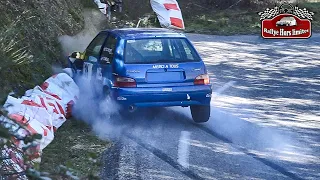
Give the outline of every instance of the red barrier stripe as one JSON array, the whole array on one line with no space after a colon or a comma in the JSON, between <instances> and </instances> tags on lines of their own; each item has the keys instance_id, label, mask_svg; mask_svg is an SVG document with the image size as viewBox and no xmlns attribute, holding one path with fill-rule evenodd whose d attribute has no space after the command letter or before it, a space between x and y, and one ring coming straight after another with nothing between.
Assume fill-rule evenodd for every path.
<instances>
[{"instance_id":1,"label":"red barrier stripe","mask_svg":"<svg viewBox=\"0 0 320 180\"><path fill-rule=\"evenodd\" d=\"M28 124L27 129L31 131L32 134L38 134L36 130L31 127L30 124Z\"/></svg>"},{"instance_id":2,"label":"red barrier stripe","mask_svg":"<svg viewBox=\"0 0 320 180\"><path fill-rule=\"evenodd\" d=\"M57 105L61 113L61 114L66 115L64 110L61 105L57 102L56 103Z\"/></svg>"},{"instance_id":3,"label":"red barrier stripe","mask_svg":"<svg viewBox=\"0 0 320 180\"><path fill-rule=\"evenodd\" d=\"M180 11L180 10L177 5L178 4L164 4L165 8L168 10L176 10Z\"/></svg>"},{"instance_id":4,"label":"red barrier stripe","mask_svg":"<svg viewBox=\"0 0 320 180\"><path fill-rule=\"evenodd\" d=\"M38 104L31 100L27 101L29 100L24 100L21 104L32 106L39 107L43 107L43 106Z\"/></svg>"},{"instance_id":5,"label":"red barrier stripe","mask_svg":"<svg viewBox=\"0 0 320 180\"><path fill-rule=\"evenodd\" d=\"M45 82L40 86L45 93L54 97L57 99L61 100L61 99L58 95L51 93L47 91L46 92L47 88L48 90L49 84L48 82Z\"/></svg>"},{"instance_id":6,"label":"red barrier stripe","mask_svg":"<svg viewBox=\"0 0 320 180\"><path fill-rule=\"evenodd\" d=\"M49 83L48 82L44 82L40 87L43 89L41 90L45 90L49 87Z\"/></svg>"},{"instance_id":7,"label":"red barrier stripe","mask_svg":"<svg viewBox=\"0 0 320 180\"><path fill-rule=\"evenodd\" d=\"M71 107L75 104L73 100L72 100L68 102L67 105L69 107Z\"/></svg>"},{"instance_id":8,"label":"red barrier stripe","mask_svg":"<svg viewBox=\"0 0 320 180\"><path fill-rule=\"evenodd\" d=\"M44 136L47 136L48 134L47 129L43 128L42 128L44 132Z\"/></svg>"},{"instance_id":9,"label":"red barrier stripe","mask_svg":"<svg viewBox=\"0 0 320 180\"><path fill-rule=\"evenodd\" d=\"M9 117L11 119L16 120L16 121L25 125L29 124L28 123L28 121L24 116L17 114L10 114Z\"/></svg>"},{"instance_id":10,"label":"red barrier stripe","mask_svg":"<svg viewBox=\"0 0 320 180\"><path fill-rule=\"evenodd\" d=\"M40 99L42 106L46 108L47 110L47 107L46 106L43 98L40 98Z\"/></svg>"},{"instance_id":11,"label":"red barrier stripe","mask_svg":"<svg viewBox=\"0 0 320 180\"><path fill-rule=\"evenodd\" d=\"M57 128L53 126L46 126L49 130L53 130L55 133L57 130Z\"/></svg>"},{"instance_id":12,"label":"red barrier stripe","mask_svg":"<svg viewBox=\"0 0 320 180\"><path fill-rule=\"evenodd\" d=\"M59 100L62 100L58 95L51 93L47 91L43 91L47 94L50 95L55 98Z\"/></svg>"},{"instance_id":13,"label":"red barrier stripe","mask_svg":"<svg viewBox=\"0 0 320 180\"><path fill-rule=\"evenodd\" d=\"M48 103L48 105L53 107L53 112L57 114L59 114L59 113L54 104L52 103Z\"/></svg>"},{"instance_id":14,"label":"red barrier stripe","mask_svg":"<svg viewBox=\"0 0 320 180\"><path fill-rule=\"evenodd\" d=\"M66 113L66 118L68 118L72 117L72 108L74 104L74 102L72 99L71 101L67 103L67 107L66 110L67 108Z\"/></svg>"},{"instance_id":15,"label":"red barrier stripe","mask_svg":"<svg viewBox=\"0 0 320 180\"><path fill-rule=\"evenodd\" d=\"M170 16L171 25L181 28L185 28L183 26L183 22L182 19L171 17Z\"/></svg>"},{"instance_id":16,"label":"red barrier stripe","mask_svg":"<svg viewBox=\"0 0 320 180\"><path fill-rule=\"evenodd\" d=\"M17 122L21 123L26 126L26 129L30 131L28 132L31 132L31 134L36 134L37 132L36 130L32 128L28 122L28 121L24 116L17 114L16 114L9 115L10 118L17 121Z\"/></svg>"}]
</instances>

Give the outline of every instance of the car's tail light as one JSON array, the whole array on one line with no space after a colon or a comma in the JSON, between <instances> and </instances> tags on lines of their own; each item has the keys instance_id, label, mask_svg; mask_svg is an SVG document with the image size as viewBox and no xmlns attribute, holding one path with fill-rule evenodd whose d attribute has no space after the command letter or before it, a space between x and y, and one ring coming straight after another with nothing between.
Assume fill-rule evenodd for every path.
<instances>
[{"instance_id":1,"label":"car's tail light","mask_svg":"<svg viewBox=\"0 0 320 180\"><path fill-rule=\"evenodd\" d=\"M116 87L136 87L136 83L135 79L127 77L115 76L115 80L114 85Z\"/></svg>"},{"instance_id":2,"label":"car's tail light","mask_svg":"<svg viewBox=\"0 0 320 180\"><path fill-rule=\"evenodd\" d=\"M200 75L195 78L194 83L196 85L206 85L210 84L210 80L208 75L206 74L202 74L204 75Z\"/></svg>"}]
</instances>

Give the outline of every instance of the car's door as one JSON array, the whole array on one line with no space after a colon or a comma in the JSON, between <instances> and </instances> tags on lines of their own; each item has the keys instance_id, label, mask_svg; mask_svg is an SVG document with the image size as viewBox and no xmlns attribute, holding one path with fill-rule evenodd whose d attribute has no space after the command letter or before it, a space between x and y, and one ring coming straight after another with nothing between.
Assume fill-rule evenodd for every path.
<instances>
[{"instance_id":1,"label":"car's door","mask_svg":"<svg viewBox=\"0 0 320 180\"><path fill-rule=\"evenodd\" d=\"M97 74L96 78L101 81L103 77L107 78L107 79L111 80L112 76L112 70L114 59L115 50L117 46L117 39L114 35L110 34L109 35L102 49L101 56L98 62L99 64L99 66L97 70Z\"/></svg>"},{"instance_id":2,"label":"car's door","mask_svg":"<svg viewBox=\"0 0 320 180\"><path fill-rule=\"evenodd\" d=\"M84 58L83 73L84 77L88 78L90 80L96 73L97 68L98 64L98 60L100 56L102 49L102 47L108 35L107 33L100 33L94 38L86 49L84 53Z\"/></svg>"}]
</instances>

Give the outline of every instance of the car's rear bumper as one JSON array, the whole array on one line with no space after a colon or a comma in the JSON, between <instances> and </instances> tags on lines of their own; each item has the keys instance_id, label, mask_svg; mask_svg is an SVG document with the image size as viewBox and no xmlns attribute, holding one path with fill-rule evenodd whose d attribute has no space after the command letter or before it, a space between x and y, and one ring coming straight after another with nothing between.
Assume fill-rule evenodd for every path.
<instances>
[{"instance_id":1,"label":"car's rear bumper","mask_svg":"<svg viewBox=\"0 0 320 180\"><path fill-rule=\"evenodd\" d=\"M210 105L211 97L212 92L211 85L201 85L199 86L184 86L174 87L152 88L116 88L112 89L112 95L113 99L117 101L120 105L129 106L144 107L167 106L179 106L202 105Z\"/></svg>"}]
</instances>

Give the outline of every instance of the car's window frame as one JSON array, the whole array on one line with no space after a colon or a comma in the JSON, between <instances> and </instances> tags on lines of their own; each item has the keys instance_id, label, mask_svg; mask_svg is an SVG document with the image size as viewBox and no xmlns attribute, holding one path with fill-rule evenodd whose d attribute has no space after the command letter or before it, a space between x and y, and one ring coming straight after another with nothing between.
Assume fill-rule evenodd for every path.
<instances>
[{"instance_id":1,"label":"car's window frame","mask_svg":"<svg viewBox=\"0 0 320 180\"><path fill-rule=\"evenodd\" d=\"M147 38L139 38L129 39L125 39L124 44L123 58L123 62L126 64L155 64L154 62L149 62L151 63L145 62L129 62L129 63L126 61L127 41L130 40L139 40L156 39L179 39L184 40L187 44L187 45L194 54L194 56L198 56L193 58L195 58L195 60L193 61L189 61L171 62L162 62L165 63L180 63L197 62L201 62L202 60L201 56L200 55L192 44L188 39L189 38L183 37L149 37Z\"/></svg>"},{"instance_id":2,"label":"car's window frame","mask_svg":"<svg viewBox=\"0 0 320 180\"><path fill-rule=\"evenodd\" d=\"M93 52L93 49L89 49L90 45L91 47L92 45L99 36L104 36L103 41L101 45L100 49L97 55L97 58L96 56L92 56L95 57L97 60L98 61L99 61L101 54L102 48L106 41L109 35L109 33L108 33L102 32L104 33L100 33L95 36L95 37L90 43L87 47L85 51L85 56L84 60L90 62L92 61L89 61L89 58ZM87 54L90 53L91 53L90 56Z\"/></svg>"},{"instance_id":3,"label":"car's window frame","mask_svg":"<svg viewBox=\"0 0 320 180\"><path fill-rule=\"evenodd\" d=\"M102 63L101 62L102 54L103 54L105 46L106 46L109 39L109 37L113 37L116 40L113 51L112 50L113 55L112 59L108 59L110 60L110 63L108 64L113 64L115 58L116 52L119 42L119 37L111 33L109 33L106 39L101 48L101 49L98 61L99 64L104 64Z\"/></svg>"}]
</instances>

